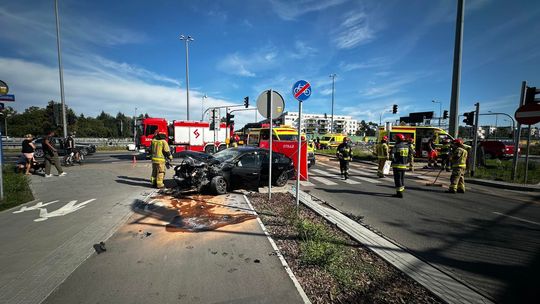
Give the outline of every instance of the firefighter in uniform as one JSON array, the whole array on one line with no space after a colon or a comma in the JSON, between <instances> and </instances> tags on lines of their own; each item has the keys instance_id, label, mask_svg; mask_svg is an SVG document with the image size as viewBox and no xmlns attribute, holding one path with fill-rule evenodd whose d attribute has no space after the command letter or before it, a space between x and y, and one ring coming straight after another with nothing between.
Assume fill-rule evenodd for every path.
<instances>
[{"instance_id":1,"label":"firefighter in uniform","mask_svg":"<svg viewBox=\"0 0 540 304\"><path fill-rule=\"evenodd\" d=\"M405 173L409 166L409 157L411 153L411 149L405 138L402 134L396 134L395 139L396 143L391 152L392 158L392 166L393 170L396 193L395 197L402 198L405 188L404 181Z\"/></svg>"},{"instance_id":2,"label":"firefighter in uniform","mask_svg":"<svg viewBox=\"0 0 540 304\"><path fill-rule=\"evenodd\" d=\"M448 172L450 172L450 157L451 147L451 143L450 139L445 139L440 149L441 161L441 169L445 169Z\"/></svg>"},{"instance_id":3,"label":"firefighter in uniform","mask_svg":"<svg viewBox=\"0 0 540 304\"><path fill-rule=\"evenodd\" d=\"M341 175L345 178L343 179L348 179L349 161L353 160L352 159L352 149L350 145L350 141L346 136L343 140L343 142L337 148L336 156L338 157L340 163L340 167Z\"/></svg>"},{"instance_id":4,"label":"firefighter in uniform","mask_svg":"<svg viewBox=\"0 0 540 304\"><path fill-rule=\"evenodd\" d=\"M389 148L387 143L388 139L388 137L387 136L383 136L380 143L376 145L376 152L378 160L378 166L377 175L382 178L385 177L383 171L384 166L386 161L389 160Z\"/></svg>"},{"instance_id":5,"label":"firefighter in uniform","mask_svg":"<svg viewBox=\"0 0 540 304\"><path fill-rule=\"evenodd\" d=\"M454 145L450 159L452 166L452 171L450 179L451 184L449 188L448 193L465 193L465 188L464 175L467 165L467 160L468 152L461 139L454 139Z\"/></svg>"},{"instance_id":6,"label":"firefighter in uniform","mask_svg":"<svg viewBox=\"0 0 540 304\"><path fill-rule=\"evenodd\" d=\"M414 172L414 157L416 153L415 148L414 140L411 136L408 140L410 151L411 152L409 156L409 171Z\"/></svg>"},{"instance_id":7,"label":"firefighter in uniform","mask_svg":"<svg viewBox=\"0 0 540 304\"><path fill-rule=\"evenodd\" d=\"M165 169L167 160L172 160L172 156L170 153L170 149L168 144L166 140L166 136L164 132L159 132L153 139L151 145L151 149L152 171L151 182L153 187L164 188L164 180L166 168Z\"/></svg>"}]
</instances>

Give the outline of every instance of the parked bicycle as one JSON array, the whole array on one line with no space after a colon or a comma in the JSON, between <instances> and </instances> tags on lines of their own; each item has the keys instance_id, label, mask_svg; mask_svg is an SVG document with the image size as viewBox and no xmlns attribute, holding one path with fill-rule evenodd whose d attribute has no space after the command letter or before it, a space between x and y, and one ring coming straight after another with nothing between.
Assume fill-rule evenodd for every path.
<instances>
[{"instance_id":1,"label":"parked bicycle","mask_svg":"<svg viewBox=\"0 0 540 304\"><path fill-rule=\"evenodd\" d=\"M79 149L75 149L70 153L68 153L64 156L63 161L63 165L66 166L72 166L76 163L80 164L81 166L84 160L84 155Z\"/></svg>"}]
</instances>

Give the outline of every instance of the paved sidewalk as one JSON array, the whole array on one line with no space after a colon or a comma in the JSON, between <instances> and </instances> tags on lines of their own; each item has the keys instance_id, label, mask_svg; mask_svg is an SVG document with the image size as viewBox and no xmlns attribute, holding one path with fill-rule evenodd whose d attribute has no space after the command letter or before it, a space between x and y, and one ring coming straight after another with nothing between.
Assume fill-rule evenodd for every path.
<instances>
[{"instance_id":1,"label":"paved sidewalk","mask_svg":"<svg viewBox=\"0 0 540 304\"><path fill-rule=\"evenodd\" d=\"M107 251L101 254L94 254L65 281L44 303L238 303L305 303L268 240L251 209L241 194L230 194L216 197L195 195L190 197L157 193L144 200L133 201L132 208L134 214L106 244Z\"/></svg>"}]
</instances>

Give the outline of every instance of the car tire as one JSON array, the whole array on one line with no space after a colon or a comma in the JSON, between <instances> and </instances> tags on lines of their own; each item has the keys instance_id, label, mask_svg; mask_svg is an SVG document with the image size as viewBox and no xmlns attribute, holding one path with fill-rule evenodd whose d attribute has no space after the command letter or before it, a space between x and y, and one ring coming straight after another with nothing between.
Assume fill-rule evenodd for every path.
<instances>
[{"instance_id":1,"label":"car tire","mask_svg":"<svg viewBox=\"0 0 540 304\"><path fill-rule=\"evenodd\" d=\"M226 149L227 148L226 145L220 145L218 148L218 152Z\"/></svg>"},{"instance_id":2,"label":"car tire","mask_svg":"<svg viewBox=\"0 0 540 304\"><path fill-rule=\"evenodd\" d=\"M35 148L34 155L37 158L43 158L44 156L44 151L42 149L38 148L36 150Z\"/></svg>"},{"instance_id":3,"label":"car tire","mask_svg":"<svg viewBox=\"0 0 540 304\"><path fill-rule=\"evenodd\" d=\"M287 172L282 172L275 181L274 184L274 185L278 187L282 187L286 185L289 179Z\"/></svg>"},{"instance_id":4,"label":"car tire","mask_svg":"<svg viewBox=\"0 0 540 304\"><path fill-rule=\"evenodd\" d=\"M226 194L227 192L227 183L224 177L219 175L220 176L217 176L213 177L210 183L210 188L213 193L217 195Z\"/></svg>"},{"instance_id":5,"label":"car tire","mask_svg":"<svg viewBox=\"0 0 540 304\"><path fill-rule=\"evenodd\" d=\"M207 154L213 154L214 152L214 147L213 145L209 145L204 148L204 152Z\"/></svg>"},{"instance_id":6,"label":"car tire","mask_svg":"<svg viewBox=\"0 0 540 304\"><path fill-rule=\"evenodd\" d=\"M81 154L85 156L87 156L89 153L87 149L85 148L84 148L80 150Z\"/></svg>"}]
</instances>

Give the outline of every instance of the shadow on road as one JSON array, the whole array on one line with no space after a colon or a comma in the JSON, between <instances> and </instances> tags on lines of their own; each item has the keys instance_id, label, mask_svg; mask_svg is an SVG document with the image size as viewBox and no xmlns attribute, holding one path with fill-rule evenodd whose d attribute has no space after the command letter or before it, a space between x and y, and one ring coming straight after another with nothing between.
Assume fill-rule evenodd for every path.
<instances>
[{"instance_id":1,"label":"shadow on road","mask_svg":"<svg viewBox=\"0 0 540 304\"><path fill-rule=\"evenodd\" d=\"M471 218L461 222L448 219L420 218L429 225L412 225L404 221L386 223L400 229L405 229L417 235L432 238L442 243L440 246L426 250L409 250L415 255L434 264L442 265L450 269L460 270L455 276L475 286L477 291L496 302L505 303L532 303L540 299L540 290L538 286L540 270L540 227L533 224L516 221L507 217L523 211L530 207L531 203L524 203L492 219ZM447 229L430 229L434 225L450 227Z\"/></svg>"}]
</instances>

